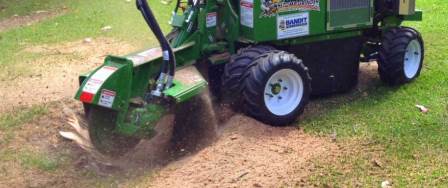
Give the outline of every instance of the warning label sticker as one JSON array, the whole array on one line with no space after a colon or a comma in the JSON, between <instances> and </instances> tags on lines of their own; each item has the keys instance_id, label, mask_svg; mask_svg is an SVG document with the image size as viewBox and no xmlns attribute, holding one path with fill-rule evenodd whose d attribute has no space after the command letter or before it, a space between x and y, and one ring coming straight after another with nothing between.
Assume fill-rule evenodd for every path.
<instances>
[{"instance_id":1,"label":"warning label sticker","mask_svg":"<svg viewBox=\"0 0 448 188\"><path fill-rule=\"evenodd\" d=\"M116 94L116 92L104 89L101 91L101 95L98 104L99 105L105 107L110 108L114 105L113 104Z\"/></svg>"},{"instance_id":2,"label":"warning label sticker","mask_svg":"<svg viewBox=\"0 0 448 188\"><path fill-rule=\"evenodd\" d=\"M241 25L246 26L252 28L254 27L254 13L253 4L253 0L241 0L240 3L240 8L241 12L240 21Z\"/></svg>"},{"instance_id":3,"label":"warning label sticker","mask_svg":"<svg viewBox=\"0 0 448 188\"><path fill-rule=\"evenodd\" d=\"M206 26L207 28L214 27L217 25L217 13L215 12L211 12L207 14L206 21Z\"/></svg>"},{"instance_id":4,"label":"warning label sticker","mask_svg":"<svg viewBox=\"0 0 448 188\"><path fill-rule=\"evenodd\" d=\"M101 68L96 72L92 76L87 82L84 87L83 90L83 92L91 93L92 94L96 94L106 79L115 72L118 68L109 66L105 66Z\"/></svg>"},{"instance_id":5,"label":"warning label sticker","mask_svg":"<svg viewBox=\"0 0 448 188\"><path fill-rule=\"evenodd\" d=\"M83 91L88 93L95 94L96 94L99 89L101 86L103 82L103 81L91 79L89 79L87 83L84 86Z\"/></svg>"},{"instance_id":6,"label":"warning label sticker","mask_svg":"<svg viewBox=\"0 0 448 188\"><path fill-rule=\"evenodd\" d=\"M277 17L277 38L280 39L290 38L295 37L309 35L309 14L310 13L306 12L304 13L292 14L280 16Z\"/></svg>"}]
</instances>

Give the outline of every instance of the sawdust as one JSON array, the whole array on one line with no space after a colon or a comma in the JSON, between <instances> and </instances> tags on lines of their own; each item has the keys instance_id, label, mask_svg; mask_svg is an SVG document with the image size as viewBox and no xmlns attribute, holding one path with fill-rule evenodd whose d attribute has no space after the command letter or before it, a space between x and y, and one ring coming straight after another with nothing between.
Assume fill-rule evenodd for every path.
<instances>
[{"instance_id":1,"label":"sawdust","mask_svg":"<svg viewBox=\"0 0 448 188\"><path fill-rule=\"evenodd\" d=\"M148 171L160 168L170 162L186 155L189 155L207 146L215 140L217 133L217 125L216 120L210 99L206 92L184 103L177 105L175 109L170 113L164 116L155 127L157 135L149 140L142 140L136 147L132 149L123 156L105 156L98 152L91 143L87 130L84 128L86 123L83 116L76 115L73 111L65 107L63 112L68 116L71 127L68 126L61 130L67 131L71 128L71 132L63 132L64 137L74 141L78 145L85 150L85 154L88 158L87 163L91 163L98 167L97 173L101 174L128 173L135 173Z\"/></svg>"},{"instance_id":2,"label":"sawdust","mask_svg":"<svg viewBox=\"0 0 448 188\"><path fill-rule=\"evenodd\" d=\"M203 80L203 78L198 71L194 66L188 66L186 67L181 69L177 71L176 70L175 80L177 80L181 82L186 85L191 85Z\"/></svg>"},{"instance_id":3,"label":"sawdust","mask_svg":"<svg viewBox=\"0 0 448 188\"><path fill-rule=\"evenodd\" d=\"M132 177L137 177L148 171L153 171L158 174L146 181L145 178L134 186L173 187L234 187L265 186L270 187L282 185L287 186L293 186L303 184L303 179L308 176L309 160L328 156L338 152L338 147L327 138L321 138L308 135L304 133L296 127L275 128L264 124L245 116L228 112L221 114L217 110L230 110L222 105L214 108L207 93L197 97L192 100L177 107L174 120L169 118L156 128L159 134L151 140L144 140L126 155L109 162L107 167L102 165L87 152L84 155L86 166L94 166L96 173L102 174L133 174ZM222 125L218 126L218 120L228 118ZM128 182L122 182L125 186Z\"/></svg>"},{"instance_id":4,"label":"sawdust","mask_svg":"<svg viewBox=\"0 0 448 188\"><path fill-rule=\"evenodd\" d=\"M46 20L55 17L59 16L65 13L67 9L60 9L62 10L50 11L38 11L31 13L33 14L22 16L14 15L11 17L1 20L0 21L0 32L6 31L12 29L19 27L32 25L32 24Z\"/></svg>"},{"instance_id":5,"label":"sawdust","mask_svg":"<svg viewBox=\"0 0 448 188\"><path fill-rule=\"evenodd\" d=\"M156 187L247 187L260 186L265 187L292 186L299 185L303 177L307 177L307 161L313 158L320 157L324 157L338 150L337 146L333 144L328 140L311 136L306 134L294 127L276 128L265 125L245 116L237 115L231 118L223 127L218 140L210 146L202 150L196 154L171 163L161 170L150 185Z\"/></svg>"},{"instance_id":6,"label":"sawdust","mask_svg":"<svg viewBox=\"0 0 448 188\"><path fill-rule=\"evenodd\" d=\"M29 106L35 104L39 104L73 97L79 85L78 77L80 73L84 73L91 70L103 63L105 57L109 54L124 54L136 49L132 45L107 38L98 38L89 43L78 41L54 45L50 45L32 46L24 49L21 53L27 53L39 55L39 58L22 63L27 67L27 75L11 80L4 80L0 81L0 98L3 98L0 102L0 112L8 111L19 106Z\"/></svg>"},{"instance_id":7,"label":"sawdust","mask_svg":"<svg viewBox=\"0 0 448 188\"><path fill-rule=\"evenodd\" d=\"M205 92L192 100L177 107L176 108L176 115L173 136L173 146L176 150L175 155L176 157L187 155L193 152L195 152L205 147L211 143L216 139L218 131L218 123L209 92Z\"/></svg>"},{"instance_id":8,"label":"sawdust","mask_svg":"<svg viewBox=\"0 0 448 188\"><path fill-rule=\"evenodd\" d=\"M357 88L355 88L359 91L363 91L362 92L370 88L374 84L376 80L379 80L378 70L378 66L377 62L371 62L367 63L361 63L360 68L360 70Z\"/></svg>"},{"instance_id":9,"label":"sawdust","mask_svg":"<svg viewBox=\"0 0 448 188\"><path fill-rule=\"evenodd\" d=\"M296 127L274 128L242 115L235 115L226 104L221 104L217 107L221 113L218 117L218 121L227 123L221 126L219 138L215 143L195 154L171 163L158 172L157 176L149 184L155 187L277 187L314 186L307 183L307 179L316 169L309 161L324 160L336 160L346 148L341 148L326 137L322 138L308 135ZM359 82L355 90L362 93L373 85L378 79L376 62L368 64L361 64ZM317 112L319 107L315 107L315 110L308 110L308 116L311 111ZM352 92L344 95L354 95Z\"/></svg>"}]
</instances>

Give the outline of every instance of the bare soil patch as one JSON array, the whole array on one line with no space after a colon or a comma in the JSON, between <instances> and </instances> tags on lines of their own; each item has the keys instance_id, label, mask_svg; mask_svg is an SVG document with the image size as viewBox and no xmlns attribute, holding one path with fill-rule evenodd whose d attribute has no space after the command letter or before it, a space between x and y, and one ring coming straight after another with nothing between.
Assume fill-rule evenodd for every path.
<instances>
[{"instance_id":1,"label":"bare soil patch","mask_svg":"<svg viewBox=\"0 0 448 188\"><path fill-rule=\"evenodd\" d=\"M360 68L358 85L356 89L359 91L364 91L369 88L371 87L375 80L379 79L378 70L378 66L377 62L371 62L367 63L361 63Z\"/></svg>"},{"instance_id":2,"label":"bare soil patch","mask_svg":"<svg viewBox=\"0 0 448 188\"><path fill-rule=\"evenodd\" d=\"M63 14L67 11L63 10L51 11L36 11L29 15L21 16L15 15L9 18L4 19L0 21L0 32L6 31L15 28L23 26L28 26L41 21L46 20Z\"/></svg>"},{"instance_id":3,"label":"bare soil patch","mask_svg":"<svg viewBox=\"0 0 448 188\"><path fill-rule=\"evenodd\" d=\"M278 128L265 125L251 118L242 115L227 113L223 116L229 117L227 122L217 127L213 121L216 117L212 114L206 114L201 117L195 116L212 110L209 102L203 98L181 108L182 112L190 108L190 120L186 121L187 116L174 118L180 123L169 126L172 119L168 118L166 123L157 128L159 134L153 140L144 140L133 150L122 158L111 161L112 165L107 165L88 152L82 149L76 144L61 137L57 131L68 129L67 120L72 112L82 121L83 111L81 105L73 100L66 100L50 103L48 114L32 122L26 124L14 131L14 137L0 152L9 151L15 153L12 158L0 163L1 175L0 180L1 184L16 187L77 187L81 186L132 187L240 187L261 186L265 187L288 186L300 186L307 185L306 178L311 172L309 160L334 156L340 149L327 138L314 137L304 133L296 127L288 127ZM32 152L58 160L56 170L47 171L24 165L20 158L23 152Z\"/></svg>"},{"instance_id":4,"label":"bare soil patch","mask_svg":"<svg viewBox=\"0 0 448 188\"><path fill-rule=\"evenodd\" d=\"M227 106L215 106L216 114L212 113L212 105L207 95L201 95L195 99L177 108L174 119L169 119L156 127L158 135L150 140L144 140L134 149L125 156L100 162L97 157L91 157L90 152L84 152L85 165L90 168L94 165L96 174L104 174L117 179L117 185L123 186L142 187L263 187L292 186L308 186L307 177L313 173L313 167L309 161L329 157L336 157L340 148L327 137L317 137L306 134L297 127L274 127L263 124L251 118L229 111ZM226 119L223 124L218 125L218 119ZM127 180L117 178L126 175ZM227 113L220 114L221 110Z\"/></svg>"},{"instance_id":5,"label":"bare soil patch","mask_svg":"<svg viewBox=\"0 0 448 188\"><path fill-rule=\"evenodd\" d=\"M90 42L78 41L61 44L33 46L24 49L21 53L29 53L38 55L39 58L23 62L23 66L26 66L27 74L13 80L8 80L0 81L0 98L3 98L0 102L0 112L8 111L17 106L26 106L64 99L73 97L79 85L78 80L79 74L89 71L103 63L105 56L109 54L124 54L128 53L135 48L132 45L107 38L98 38Z\"/></svg>"},{"instance_id":6,"label":"bare soil patch","mask_svg":"<svg viewBox=\"0 0 448 188\"><path fill-rule=\"evenodd\" d=\"M0 147L1 158L0 169L0 187L83 187L87 185L93 185L97 179L87 176L96 164L87 165L84 162L88 156L85 156L84 152L77 146L65 141L57 134L58 130L65 126L67 119L63 112L63 106L59 103L50 104L49 114L25 124L17 128L13 133L13 137L9 143ZM51 160L57 167L53 170L46 170L40 169L31 161L31 165L25 160L29 160L25 155L32 156L32 160L41 161ZM66 100L64 103L74 109L81 109L81 105Z\"/></svg>"}]
</instances>

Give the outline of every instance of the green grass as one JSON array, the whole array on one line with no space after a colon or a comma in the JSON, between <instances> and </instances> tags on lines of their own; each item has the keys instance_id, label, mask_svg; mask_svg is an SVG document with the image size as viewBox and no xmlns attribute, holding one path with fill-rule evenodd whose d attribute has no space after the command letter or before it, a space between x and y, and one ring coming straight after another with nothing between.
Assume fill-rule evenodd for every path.
<instances>
[{"instance_id":1,"label":"green grass","mask_svg":"<svg viewBox=\"0 0 448 188\"><path fill-rule=\"evenodd\" d=\"M34 107L26 108L22 108L18 110L14 110L14 111L3 114L0 115L0 131L5 131L17 127L33 120L44 115L48 112L48 110L46 106L32 106Z\"/></svg>"},{"instance_id":2,"label":"green grass","mask_svg":"<svg viewBox=\"0 0 448 188\"><path fill-rule=\"evenodd\" d=\"M47 154L42 153L38 153L26 151L19 154L17 157L20 161L20 164L25 168L33 168L38 169L44 171L52 171L56 170L59 166L61 162L57 158L53 158Z\"/></svg>"},{"instance_id":3,"label":"green grass","mask_svg":"<svg viewBox=\"0 0 448 188\"><path fill-rule=\"evenodd\" d=\"M25 15L29 15L33 12L41 10L54 10L54 9L63 7L63 3L67 1L65 0L38 0L40 1L32 0L0 0L0 20L7 18L14 15L22 16Z\"/></svg>"},{"instance_id":4,"label":"green grass","mask_svg":"<svg viewBox=\"0 0 448 188\"><path fill-rule=\"evenodd\" d=\"M54 154L50 155L47 153L43 153L39 151L34 151L25 149L29 146L24 146L20 148L8 147L10 142L16 139L16 130L21 126L47 114L48 114L48 105L36 105L29 107L22 107L18 109L1 114L0 113L0 170L6 167L1 164L7 165L9 161L15 164L20 164L24 169L28 169L32 168L44 171L53 171L59 168L60 165L65 161L67 157L62 154Z\"/></svg>"},{"instance_id":5,"label":"green grass","mask_svg":"<svg viewBox=\"0 0 448 188\"><path fill-rule=\"evenodd\" d=\"M15 136L14 130L24 124L32 121L48 113L47 106L41 105L38 105L30 107L25 107L11 111L6 113L0 114L0 152L2 148L13 140Z\"/></svg>"},{"instance_id":6,"label":"green grass","mask_svg":"<svg viewBox=\"0 0 448 188\"><path fill-rule=\"evenodd\" d=\"M376 175L368 174L376 171L371 169L372 164L365 157L375 152L358 153L360 155L348 155L346 160L341 160L337 164L331 163L325 164L321 171L333 172L324 177L312 177L317 182L325 182L331 185L341 186L348 182L363 182L371 186L378 186L384 179L391 179L397 187L413 185L427 185L448 186L447 181L439 181L447 179L448 167L446 158L448 149L448 37L448 21L445 17L448 13L448 2L432 0L418 1L418 7L424 11L424 21L406 23L422 32L425 41L426 53L425 65L421 76L415 82L401 87L393 88L387 87L378 80L367 90L368 96L363 98L361 93L356 93L350 100L342 96L315 101L326 106L322 112L306 119L301 125L308 132L315 134L326 135L336 131L343 144L354 138L362 138L383 147L385 155L381 158L387 162L387 168L378 171ZM429 113L425 114L418 111L416 104L424 105L430 109Z\"/></svg>"},{"instance_id":7,"label":"green grass","mask_svg":"<svg viewBox=\"0 0 448 188\"><path fill-rule=\"evenodd\" d=\"M63 15L29 26L21 27L4 32L0 32L0 69L1 80L9 79L20 76L20 72L26 72L26 66L20 66L33 58L32 55L21 52L25 47L35 45L43 44L60 43L77 40L81 40L88 37L110 37L118 40L125 41L141 48L156 45L156 41L137 9L133 1L129 2L122 0L81 0L77 1L61 0L53 6L59 7L63 6L67 7L67 13ZM160 23L162 28L165 32L169 32L168 21L171 15L169 11L162 11L171 9L170 5L164 5L156 1L150 3ZM25 8L14 2L12 7L5 9L5 12L17 11L13 8L15 8L22 12L22 9L54 9L54 7L49 7L45 2L56 1L54 0L39 1L35 0L28 0L25 4L30 7ZM100 30L105 26L111 26L112 30L106 33ZM5 13L5 15L0 15L0 19L6 18L2 16L11 15ZM31 5L40 5L37 8ZM18 71L17 68L24 69Z\"/></svg>"},{"instance_id":8,"label":"green grass","mask_svg":"<svg viewBox=\"0 0 448 188\"><path fill-rule=\"evenodd\" d=\"M62 166L68 161L68 157L63 154L50 154L37 151L34 151L21 148L22 149L16 149L6 148L4 149L0 149L0 169L1 167L5 168L5 165L18 164L24 169L34 169L49 172L55 171Z\"/></svg>"}]
</instances>

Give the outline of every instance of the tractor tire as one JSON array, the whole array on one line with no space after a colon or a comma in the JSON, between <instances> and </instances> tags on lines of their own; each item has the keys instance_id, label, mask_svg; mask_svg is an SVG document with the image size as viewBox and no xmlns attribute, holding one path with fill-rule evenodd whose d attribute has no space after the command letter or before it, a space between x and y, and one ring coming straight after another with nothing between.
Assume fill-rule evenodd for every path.
<instances>
[{"instance_id":1,"label":"tractor tire","mask_svg":"<svg viewBox=\"0 0 448 188\"><path fill-rule=\"evenodd\" d=\"M382 81L390 85L401 85L410 82L419 76L423 65L424 55L424 44L420 33L411 28L405 27L399 27L388 30L383 36L382 45L380 46L378 64L378 71Z\"/></svg>"},{"instance_id":2,"label":"tractor tire","mask_svg":"<svg viewBox=\"0 0 448 188\"><path fill-rule=\"evenodd\" d=\"M303 113L304 109L308 102L311 91L311 78L309 73L303 62L294 55L283 51L270 51L262 55L255 59L253 64L248 68L243 77L244 81L243 93L244 109L247 114L265 123L275 126L282 126L287 125L295 121L299 115Z\"/></svg>"},{"instance_id":3,"label":"tractor tire","mask_svg":"<svg viewBox=\"0 0 448 188\"><path fill-rule=\"evenodd\" d=\"M244 73L249 65L253 63L254 59L266 52L273 50L275 50L273 47L264 45L259 45L257 46L253 46L241 49L238 53L232 56L230 62L226 64L224 68L224 72L222 78L222 87L225 94L232 95L241 93L242 84L241 77Z\"/></svg>"},{"instance_id":4,"label":"tractor tire","mask_svg":"<svg viewBox=\"0 0 448 188\"><path fill-rule=\"evenodd\" d=\"M139 143L140 139L123 136L118 134L113 131L116 125L116 120L117 116L113 111L102 107L92 106L89 110L87 116L88 126L90 139L92 144L95 148L99 152L108 156L120 156L126 153L133 148Z\"/></svg>"}]
</instances>

